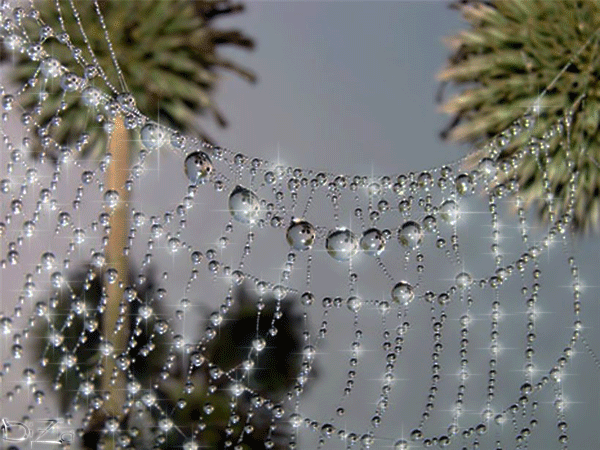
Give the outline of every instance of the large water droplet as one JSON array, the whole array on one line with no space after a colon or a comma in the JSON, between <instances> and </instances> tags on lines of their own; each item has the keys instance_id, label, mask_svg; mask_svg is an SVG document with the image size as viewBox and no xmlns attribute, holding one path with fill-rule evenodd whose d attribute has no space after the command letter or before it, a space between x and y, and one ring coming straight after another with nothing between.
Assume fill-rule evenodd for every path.
<instances>
[{"instance_id":1,"label":"large water droplet","mask_svg":"<svg viewBox=\"0 0 600 450\"><path fill-rule=\"evenodd\" d=\"M479 163L478 167L480 172L482 173L485 178L490 179L494 179L497 173L496 163L490 158L483 158Z\"/></svg>"},{"instance_id":2,"label":"large water droplet","mask_svg":"<svg viewBox=\"0 0 600 450\"><path fill-rule=\"evenodd\" d=\"M295 428L299 428L302 424L303 419L302 418L299 414L295 413L294 413L290 415L289 421L292 427Z\"/></svg>"},{"instance_id":3,"label":"large water droplet","mask_svg":"<svg viewBox=\"0 0 600 450\"><path fill-rule=\"evenodd\" d=\"M250 190L238 185L231 194L229 198L229 207L231 215L240 222L245 223L252 224L256 222L258 218L260 207L260 203L258 197Z\"/></svg>"},{"instance_id":4,"label":"large water droplet","mask_svg":"<svg viewBox=\"0 0 600 450\"><path fill-rule=\"evenodd\" d=\"M119 193L115 190L107 190L104 194L104 200L105 204L109 209L113 209L118 205L119 199Z\"/></svg>"},{"instance_id":5,"label":"large water droplet","mask_svg":"<svg viewBox=\"0 0 600 450\"><path fill-rule=\"evenodd\" d=\"M473 281L471 276L469 273L465 272L460 272L462 273L457 274L455 279L456 285L459 289L465 289L471 285Z\"/></svg>"},{"instance_id":6,"label":"large water droplet","mask_svg":"<svg viewBox=\"0 0 600 450\"><path fill-rule=\"evenodd\" d=\"M439 209L439 212L442 219L449 224L452 225L456 224L459 215L457 203L453 200L447 200L442 203Z\"/></svg>"},{"instance_id":7,"label":"large water droplet","mask_svg":"<svg viewBox=\"0 0 600 450\"><path fill-rule=\"evenodd\" d=\"M40 70L44 78L54 78L59 76L62 72L62 66L59 60L55 58L51 57L46 57L48 58L43 59L40 65Z\"/></svg>"},{"instance_id":8,"label":"large water droplet","mask_svg":"<svg viewBox=\"0 0 600 450\"><path fill-rule=\"evenodd\" d=\"M286 236L289 245L296 250L302 251L310 249L314 243L316 235L316 230L309 222L302 220L297 220L292 222L287 231Z\"/></svg>"},{"instance_id":9,"label":"large water droplet","mask_svg":"<svg viewBox=\"0 0 600 450\"><path fill-rule=\"evenodd\" d=\"M408 221L402 225L398 232L398 239L401 245L410 249L413 249L420 245L423 239L423 232L420 225L413 221Z\"/></svg>"},{"instance_id":10,"label":"large water droplet","mask_svg":"<svg viewBox=\"0 0 600 450\"><path fill-rule=\"evenodd\" d=\"M166 142L167 131L162 127L155 123L146 123L142 128L140 132L140 136L143 144L145 148L149 150L153 150L158 148Z\"/></svg>"},{"instance_id":11,"label":"large water droplet","mask_svg":"<svg viewBox=\"0 0 600 450\"><path fill-rule=\"evenodd\" d=\"M365 231L362 236L360 242L360 246L363 251L368 254L374 256L378 256L384 251L385 247L385 239L383 235L377 228L372 228Z\"/></svg>"},{"instance_id":12,"label":"large water droplet","mask_svg":"<svg viewBox=\"0 0 600 450\"><path fill-rule=\"evenodd\" d=\"M85 88L81 94L81 100L83 104L91 108L96 107L103 101L103 97L102 93L99 89L95 87L90 86Z\"/></svg>"},{"instance_id":13,"label":"large water droplet","mask_svg":"<svg viewBox=\"0 0 600 450\"><path fill-rule=\"evenodd\" d=\"M348 298L347 302L347 306L349 310L356 313L357 312L362 308L363 304L363 302L361 298L356 296L352 296Z\"/></svg>"},{"instance_id":14,"label":"large water droplet","mask_svg":"<svg viewBox=\"0 0 600 450\"><path fill-rule=\"evenodd\" d=\"M339 261L345 261L350 259L358 252L358 241L355 235L349 230L344 228L330 232L326 240L326 249L331 257Z\"/></svg>"},{"instance_id":15,"label":"large water droplet","mask_svg":"<svg viewBox=\"0 0 600 450\"><path fill-rule=\"evenodd\" d=\"M245 390L244 384L238 383L237 382L233 384L231 388L231 391L235 397L239 397Z\"/></svg>"},{"instance_id":16,"label":"large water droplet","mask_svg":"<svg viewBox=\"0 0 600 450\"><path fill-rule=\"evenodd\" d=\"M185 173L192 184L203 184L207 182L213 170L212 162L206 153L199 151L200 152L195 152L188 155L185 161Z\"/></svg>"},{"instance_id":17,"label":"large water droplet","mask_svg":"<svg viewBox=\"0 0 600 450\"><path fill-rule=\"evenodd\" d=\"M403 305L408 305L414 298L414 289L412 285L405 281L399 281L393 288L391 292L392 300Z\"/></svg>"}]
</instances>

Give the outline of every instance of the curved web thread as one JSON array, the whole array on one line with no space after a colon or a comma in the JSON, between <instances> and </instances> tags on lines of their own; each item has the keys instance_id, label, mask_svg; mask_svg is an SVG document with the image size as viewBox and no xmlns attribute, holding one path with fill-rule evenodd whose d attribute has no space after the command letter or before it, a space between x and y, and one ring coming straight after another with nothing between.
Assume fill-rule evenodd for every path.
<instances>
[{"instance_id":1,"label":"curved web thread","mask_svg":"<svg viewBox=\"0 0 600 450\"><path fill-rule=\"evenodd\" d=\"M426 171L378 176L347 175L281 165L199 142L144 118L127 95L116 92L100 67L90 76L90 63L71 47L84 76L66 72L61 62L45 52L42 43L30 38L22 22L34 20L50 36L39 17L5 3L1 13L14 18L3 30L4 46L41 63L33 82L3 96L3 221L2 280L12 301L3 300L3 412L23 398L29 414L53 414L44 391L76 388L67 408L74 428L85 429L94 410L101 410L104 400L98 386L105 359L112 359L127 378L126 409L133 412L125 423L112 416L104 424L104 438L118 446L202 448L212 421L224 420L229 448L249 448L248 439L256 433L266 448L419 448L428 446L482 448L505 445L527 448L545 428L541 418L555 421L550 431L565 449L568 445L567 401L562 378L579 341L594 355L582 336L581 285L568 237L570 216L552 217L548 229L535 230L520 199L512 170L523 158L534 157L547 178L547 142L561 138L568 154L570 117L578 104L540 139L531 139L511 161L496 161L503 147L533 128L535 108L490 142L477 166L465 170L464 159ZM120 201L117 192L106 190L103 178L111 156L96 162L76 161L74 156L86 146L85 136L72 148L60 148L55 166L39 165L26 159L30 133L43 131L33 111L20 111L19 98L43 91L45 84L59 81L66 96L80 96L110 132L115 115L122 114L129 129L138 130L142 147L126 185L133 193L147 191L154 168L170 179L179 200L160 206L133 199L127 254L142 263L138 274L124 290L124 301L135 307L129 349L120 355L97 333L107 293L92 307L86 297L96 283L119 283L119 273L106 266L105 250L110 216ZM281 332L292 303L300 308L301 341L293 383L285 395L273 396L260 387L260 358ZM250 306L257 333L241 347L242 360L230 367L222 367L211 348L236 306L239 285L254 292L257 300ZM569 297L562 333L544 326L545 297L567 285L560 298ZM45 348L39 361L20 363L37 327L45 328ZM155 347L167 349L156 379L144 380L134 366L153 362ZM200 412L192 423L182 424L177 412L192 403L198 390L203 392ZM157 287L143 295L150 267L159 267L162 275ZM194 307L200 303L214 309L199 332ZM80 351L92 339L99 353L82 362ZM70 271L88 262L82 283L70 281ZM44 381L41 374L50 363L56 366L51 384ZM572 206L578 175L570 165ZM158 166L154 156L165 149L169 163ZM174 409L164 400L169 394L178 400ZM136 338L143 334L148 340L142 347ZM49 149L56 145L49 136L44 145Z\"/></svg>"}]
</instances>

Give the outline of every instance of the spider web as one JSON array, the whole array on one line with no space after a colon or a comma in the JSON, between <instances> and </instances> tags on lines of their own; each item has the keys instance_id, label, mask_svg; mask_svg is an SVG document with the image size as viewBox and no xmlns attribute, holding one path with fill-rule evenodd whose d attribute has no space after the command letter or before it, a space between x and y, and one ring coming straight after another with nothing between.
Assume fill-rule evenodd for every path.
<instances>
[{"instance_id":1,"label":"spider web","mask_svg":"<svg viewBox=\"0 0 600 450\"><path fill-rule=\"evenodd\" d=\"M50 391L71 393L61 428L66 442L83 438L92 418L108 402L101 387L102 371L109 360L126 379L125 408L129 418L105 417L101 439L109 446L128 448L210 448L211 422L223 421L225 448L256 448L252 437L265 448L535 448L537 436L550 434L560 448L567 448L571 438L567 412L578 409L568 401L564 380L576 349L585 351L599 364L585 337L584 295L570 239L570 214L552 217L548 227L538 227L520 198L514 167L526 158L534 159L548 181L549 143L558 139L568 155L570 209L579 182L569 147L570 124L578 103L539 139L529 137L539 111L533 107L483 149L480 161L467 158L424 171L365 176L286 166L208 144L149 120L135 108L135 102L109 82L106 73L115 69L123 80L113 52L114 67L99 67L93 54L71 49L81 72L67 72L63 62L46 53L43 43L50 36L60 36L64 46L73 46L62 30L50 30L33 7L4 2L1 9L3 46L16 54L25 54L41 66L29 84L2 91L1 257L2 409L4 439L23 433L16 421L34 427L34 418L58 416ZM122 202L117 191L107 190L105 178L111 155L95 160L76 158L88 144L85 134L73 147L60 147L36 120L48 84L59 83L65 97L80 96L90 109L89 131L101 127L109 137L119 115L141 143L124 187L130 192L128 244L124 252L140 265L122 288L124 306L115 328L130 319L147 339L143 346L131 335L126 352L118 352L97 332L108 297L107 287L126 279L105 261L111 216ZM294 378L283 395L272 395L260 385L260 377L273 368L261 357L291 325L300 335L296 355L275 364L293 364ZM242 359L230 368L215 345L238 305L241 288L253 294L249 316L257 324L252 340L235 344ZM191 423L182 423L177 411L196 401L201 390L201 410ZM35 162L27 156L35 133L43 141L42 161L56 155L56 162ZM503 148L517 138L527 142L510 161L498 159ZM91 339L102 356L81 360L81 350ZM44 350L40 360L27 361L28 348L41 340ZM40 101L31 111L23 109L20 100L34 94ZM156 379L144 379L140 367L158 367ZM155 286L147 288L149 268L161 274ZM41 29L41 40L32 39L24 24ZM87 297L96 288L103 294L94 306ZM561 328L544 318L545 313L560 317ZM73 280L73 271L84 266L83 279ZM165 352L164 360L154 361L157 345ZM166 392L178 401L173 409L165 400ZM552 212L553 199L548 186L545 200ZM41 375L52 365L54 381ZM77 12L72 2L61 14ZM206 322L197 313L209 310ZM296 307L299 320L290 320Z\"/></svg>"}]
</instances>

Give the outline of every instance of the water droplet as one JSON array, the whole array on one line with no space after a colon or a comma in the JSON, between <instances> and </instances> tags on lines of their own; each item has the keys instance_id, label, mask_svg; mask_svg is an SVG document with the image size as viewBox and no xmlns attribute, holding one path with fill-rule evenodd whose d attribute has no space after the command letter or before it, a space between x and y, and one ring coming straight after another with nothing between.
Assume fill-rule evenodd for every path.
<instances>
[{"instance_id":1,"label":"water droplet","mask_svg":"<svg viewBox=\"0 0 600 450\"><path fill-rule=\"evenodd\" d=\"M189 154L185 160L185 173L192 184L203 184L207 182L213 170L212 162L206 153L200 151Z\"/></svg>"},{"instance_id":2,"label":"water droplet","mask_svg":"<svg viewBox=\"0 0 600 450\"><path fill-rule=\"evenodd\" d=\"M446 222L451 225L455 225L459 216L458 207L455 201L451 200L447 200L442 203L439 209L440 215L442 219Z\"/></svg>"},{"instance_id":3,"label":"water droplet","mask_svg":"<svg viewBox=\"0 0 600 450\"><path fill-rule=\"evenodd\" d=\"M149 408L153 406L156 402L156 394L152 391L147 391L142 394L141 399L145 406L149 407Z\"/></svg>"},{"instance_id":4,"label":"water droplet","mask_svg":"<svg viewBox=\"0 0 600 450\"><path fill-rule=\"evenodd\" d=\"M308 345L304 347L303 351L304 357L307 359L305 360L311 361L313 360L316 354L316 350L313 345Z\"/></svg>"},{"instance_id":5,"label":"water droplet","mask_svg":"<svg viewBox=\"0 0 600 450\"><path fill-rule=\"evenodd\" d=\"M316 230L309 222L302 220L294 220L288 228L286 235L287 240L290 246L296 250L303 251L310 249L314 243L316 235Z\"/></svg>"},{"instance_id":6,"label":"water droplet","mask_svg":"<svg viewBox=\"0 0 600 450\"><path fill-rule=\"evenodd\" d=\"M456 179L456 188L457 192L461 195L467 195L473 192L473 181L470 175L466 174L460 174Z\"/></svg>"},{"instance_id":7,"label":"water droplet","mask_svg":"<svg viewBox=\"0 0 600 450\"><path fill-rule=\"evenodd\" d=\"M462 272L458 274L457 273L455 280L456 286L460 289L465 289L469 287L472 283L473 282L472 278L470 274L466 272Z\"/></svg>"},{"instance_id":8,"label":"water droplet","mask_svg":"<svg viewBox=\"0 0 600 450\"><path fill-rule=\"evenodd\" d=\"M186 450L199 450L199 444L193 441L188 441L183 444L183 449Z\"/></svg>"},{"instance_id":9,"label":"water droplet","mask_svg":"<svg viewBox=\"0 0 600 450\"><path fill-rule=\"evenodd\" d=\"M371 448L371 447L374 443L374 437L368 434L366 434L361 437L361 442L365 449L366 448Z\"/></svg>"},{"instance_id":10,"label":"water droplet","mask_svg":"<svg viewBox=\"0 0 600 450\"><path fill-rule=\"evenodd\" d=\"M155 123L146 123L140 131L140 135L142 143L146 149L151 150L157 149L165 143L167 139L167 130Z\"/></svg>"},{"instance_id":11,"label":"water droplet","mask_svg":"<svg viewBox=\"0 0 600 450\"><path fill-rule=\"evenodd\" d=\"M171 253L173 253L173 254L178 252L181 246L181 241L177 238L173 238L175 237L169 239L168 243L168 247Z\"/></svg>"},{"instance_id":12,"label":"water droplet","mask_svg":"<svg viewBox=\"0 0 600 450\"><path fill-rule=\"evenodd\" d=\"M59 60L55 58L51 57L46 57L48 58L43 59L40 65L40 70L42 74L46 79L51 78L55 78L61 75L63 69L61 64Z\"/></svg>"},{"instance_id":13,"label":"water droplet","mask_svg":"<svg viewBox=\"0 0 600 450\"><path fill-rule=\"evenodd\" d=\"M154 326L154 330L157 334L162 335L166 333L168 331L169 327L168 323L166 320L160 319L162 320L157 320Z\"/></svg>"},{"instance_id":14,"label":"water droplet","mask_svg":"<svg viewBox=\"0 0 600 450\"><path fill-rule=\"evenodd\" d=\"M347 302L347 306L350 311L357 313L362 308L363 304L363 302L361 298L357 296L352 296L348 298Z\"/></svg>"},{"instance_id":15,"label":"water droplet","mask_svg":"<svg viewBox=\"0 0 600 450\"><path fill-rule=\"evenodd\" d=\"M428 215L423 218L422 224L423 222L423 227L426 231L433 232L436 230L437 226L437 221L435 217L431 215Z\"/></svg>"},{"instance_id":16,"label":"water droplet","mask_svg":"<svg viewBox=\"0 0 600 450\"><path fill-rule=\"evenodd\" d=\"M49 334L48 338L51 344L55 347L60 347L64 341L64 335L57 331L58 330L54 330Z\"/></svg>"},{"instance_id":17,"label":"water droplet","mask_svg":"<svg viewBox=\"0 0 600 450\"><path fill-rule=\"evenodd\" d=\"M335 230L329 233L327 237L325 246L330 256L339 261L346 261L352 258L358 252L358 241L355 235L348 229L343 228L341 229Z\"/></svg>"},{"instance_id":18,"label":"water droplet","mask_svg":"<svg viewBox=\"0 0 600 450\"><path fill-rule=\"evenodd\" d=\"M415 429L411 432L410 436L411 440L416 441L422 440L424 436L423 435L422 431L419 429Z\"/></svg>"},{"instance_id":19,"label":"water droplet","mask_svg":"<svg viewBox=\"0 0 600 450\"><path fill-rule=\"evenodd\" d=\"M2 334L7 335L11 333L13 323L11 318L7 317L2 317L0 320L0 330Z\"/></svg>"},{"instance_id":20,"label":"water droplet","mask_svg":"<svg viewBox=\"0 0 600 450\"><path fill-rule=\"evenodd\" d=\"M113 209L118 205L119 201L119 193L115 190L107 190L104 194L104 200L105 204L109 209Z\"/></svg>"},{"instance_id":21,"label":"water droplet","mask_svg":"<svg viewBox=\"0 0 600 450\"><path fill-rule=\"evenodd\" d=\"M91 262L94 267L100 268L104 267L105 263L106 263L106 259L104 254L100 252L94 252L91 259Z\"/></svg>"},{"instance_id":22,"label":"water droplet","mask_svg":"<svg viewBox=\"0 0 600 450\"><path fill-rule=\"evenodd\" d=\"M252 341L252 345L254 349L258 352L260 352L265 349L266 345L266 341L265 339L261 337L257 337Z\"/></svg>"},{"instance_id":23,"label":"water droplet","mask_svg":"<svg viewBox=\"0 0 600 450\"><path fill-rule=\"evenodd\" d=\"M79 244L83 244L85 241L85 232L83 229L79 228L75 228L75 230L73 230L73 242L74 242L79 245Z\"/></svg>"},{"instance_id":24,"label":"water droplet","mask_svg":"<svg viewBox=\"0 0 600 450\"><path fill-rule=\"evenodd\" d=\"M44 254L43 252L41 259L42 267L46 270L50 270L54 267L56 258L55 257L54 253L50 252L45 252Z\"/></svg>"},{"instance_id":25,"label":"water droplet","mask_svg":"<svg viewBox=\"0 0 600 450\"><path fill-rule=\"evenodd\" d=\"M144 319L149 319L151 316L153 312L153 309L149 306L145 304L143 305L141 305L138 311L139 315Z\"/></svg>"},{"instance_id":26,"label":"water droplet","mask_svg":"<svg viewBox=\"0 0 600 450\"><path fill-rule=\"evenodd\" d=\"M105 280L110 284L114 284L118 279L118 272L115 268L111 268L106 271L105 276Z\"/></svg>"},{"instance_id":27,"label":"water droplet","mask_svg":"<svg viewBox=\"0 0 600 450\"><path fill-rule=\"evenodd\" d=\"M210 315L209 319L211 323L213 326L217 326L221 324L223 320L223 316L218 312L214 312Z\"/></svg>"},{"instance_id":28,"label":"water droplet","mask_svg":"<svg viewBox=\"0 0 600 450\"><path fill-rule=\"evenodd\" d=\"M295 428L299 428L302 424L302 418L299 414L295 413L294 413L290 415L289 421L292 427Z\"/></svg>"},{"instance_id":29,"label":"water droplet","mask_svg":"<svg viewBox=\"0 0 600 450\"><path fill-rule=\"evenodd\" d=\"M170 431L173 427L173 421L169 418L163 418L159 420L158 425L161 430L162 431L166 433L166 432Z\"/></svg>"},{"instance_id":30,"label":"water droplet","mask_svg":"<svg viewBox=\"0 0 600 450\"><path fill-rule=\"evenodd\" d=\"M245 388L243 384L239 383L234 383L231 388L231 391L235 397L239 397L245 390Z\"/></svg>"},{"instance_id":31,"label":"water droplet","mask_svg":"<svg viewBox=\"0 0 600 450\"><path fill-rule=\"evenodd\" d=\"M385 247L385 239L382 234L377 228L372 228L365 231L362 236L360 242L360 246L363 251L368 254L372 256L378 256L384 251Z\"/></svg>"},{"instance_id":32,"label":"water droplet","mask_svg":"<svg viewBox=\"0 0 600 450\"><path fill-rule=\"evenodd\" d=\"M118 368L123 371L126 371L129 367L131 363L131 359L125 354L121 354L116 360L115 363Z\"/></svg>"},{"instance_id":33,"label":"water droplet","mask_svg":"<svg viewBox=\"0 0 600 450\"><path fill-rule=\"evenodd\" d=\"M399 281L393 288L391 292L392 300L403 305L408 305L414 298L414 289L412 285L405 281Z\"/></svg>"},{"instance_id":34,"label":"water droplet","mask_svg":"<svg viewBox=\"0 0 600 450\"><path fill-rule=\"evenodd\" d=\"M321 427L321 431L325 437L329 438L330 437L335 433L335 429L334 426L328 423L326 423Z\"/></svg>"},{"instance_id":35,"label":"water droplet","mask_svg":"<svg viewBox=\"0 0 600 450\"><path fill-rule=\"evenodd\" d=\"M106 430L110 433L115 433L119 428L119 421L116 417L112 417L108 419L107 419L105 424Z\"/></svg>"},{"instance_id":36,"label":"water droplet","mask_svg":"<svg viewBox=\"0 0 600 450\"><path fill-rule=\"evenodd\" d=\"M408 450L409 448L407 440L401 439L394 443L394 450Z\"/></svg>"},{"instance_id":37,"label":"water droplet","mask_svg":"<svg viewBox=\"0 0 600 450\"><path fill-rule=\"evenodd\" d=\"M103 96L101 91L97 87L87 86L81 94L82 103L86 106L93 108L98 106L103 100Z\"/></svg>"},{"instance_id":38,"label":"water droplet","mask_svg":"<svg viewBox=\"0 0 600 450\"><path fill-rule=\"evenodd\" d=\"M404 223L398 232L398 239L401 245L410 249L413 249L420 245L423 239L423 232L419 224L413 221L409 221Z\"/></svg>"},{"instance_id":39,"label":"water droplet","mask_svg":"<svg viewBox=\"0 0 600 450\"><path fill-rule=\"evenodd\" d=\"M488 158L483 158L479 163L478 168L481 173L488 179L494 179L496 175L497 171L496 164L492 159Z\"/></svg>"},{"instance_id":40,"label":"water droplet","mask_svg":"<svg viewBox=\"0 0 600 450\"><path fill-rule=\"evenodd\" d=\"M63 90L67 92L72 92L76 91L80 88L82 84L82 80L75 74L71 72L67 72L62 75L60 79L60 85Z\"/></svg>"},{"instance_id":41,"label":"water droplet","mask_svg":"<svg viewBox=\"0 0 600 450\"><path fill-rule=\"evenodd\" d=\"M301 297L301 301L304 306L309 306L313 304L314 302L315 297L314 296L311 292L304 292Z\"/></svg>"},{"instance_id":42,"label":"water droplet","mask_svg":"<svg viewBox=\"0 0 600 450\"><path fill-rule=\"evenodd\" d=\"M88 396L90 396L94 391L94 383L88 380L84 380L80 385L79 388L83 395Z\"/></svg>"},{"instance_id":43,"label":"water droplet","mask_svg":"<svg viewBox=\"0 0 600 450\"><path fill-rule=\"evenodd\" d=\"M201 353L197 352L191 355L190 360L191 365L195 367L199 367L204 363L205 359L205 358Z\"/></svg>"},{"instance_id":44,"label":"water droplet","mask_svg":"<svg viewBox=\"0 0 600 450\"><path fill-rule=\"evenodd\" d=\"M231 194L229 198L229 209L232 216L241 223L254 224L257 220L259 215L260 205L258 197L250 190L238 185Z\"/></svg>"}]
</instances>

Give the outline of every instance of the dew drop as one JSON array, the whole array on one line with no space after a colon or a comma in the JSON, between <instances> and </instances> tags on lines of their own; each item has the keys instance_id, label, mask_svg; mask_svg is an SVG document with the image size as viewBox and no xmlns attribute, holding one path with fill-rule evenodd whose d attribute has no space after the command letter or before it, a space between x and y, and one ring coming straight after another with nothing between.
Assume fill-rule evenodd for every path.
<instances>
[{"instance_id":1,"label":"dew drop","mask_svg":"<svg viewBox=\"0 0 600 450\"><path fill-rule=\"evenodd\" d=\"M407 440L401 439L394 443L394 450L408 450L409 448Z\"/></svg>"},{"instance_id":2,"label":"dew drop","mask_svg":"<svg viewBox=\"0 0 600 450\"><path fill-rule=\"evenodd\" d=\"M294 413L290 415L289 421L292 427L295 428L299 428L302 424L303 421L301 416L299 414L295 413Z\"/></svg>"},{"instance_id":3,"label":"dew drop","mask_svg":"<svg viewBox=\"0 0 600 450\"><path fill-rule=\"evenodd\" d=\"M56 258L55 257L54 253L50 252L45 252L44 254L43 252L41 259L42 267L46 270L50 270L54 267Z\"/></svg>"},{"instance_id":4,"label":"dew drop","mask_svg":"<svg viewBox=\"0 0 600 450\"><path fill-rule=\"evenodd\" d=\"M405 281L399 281L393 288L391 292L392 300L403 305L408 305L414 298L414 289L412 285Z\"/></svg>"},{"instance_id":5,"label":"dew drop","mask_svg":"<svg viewBox=\"0 0 600 450\"><path fill-rule=\"evenodd\" d=\"M401 245L410 249L414 249L420 245L423 239L423 232L420 225L413 221L409 221L404 223L398 232L398 239Z\"/></svg>"},{"instance_id":6,"label":"dew drop","mask_svg":"<svg viewBox=\"0 0 600 450\"><path fill-rule=\"evenodd\" d=\"M447 223L451 225L455 225L459 216L458 207L455 201L451 200L447 200L442 203L439 209L440 215L442 219Z\"/></svg>"},{"instance_id":7,"label":"dew drop","mask_svg":"<svg viewBox=\"0 0 600 450\"><path fill-rule=\"evenodd\" d=\"M316 230L309 222L302 220L296 220L291 223L287 230L286 237L290 246L296 250L303 251L310 249L314 243L316 235Z\"/></svg>"},{"instance_id":8,"label":"dew drop","mask_svg":"<svg viewBox=\"0 0 600 450\"><path fill-rule=\"evenodd\" d=\"M346 261L352 258L358 252L358 241L355 235L348 229L343 228L331 231L327 237L325 246L330 256L339 261Z\"/></svg>"},{"instance_id":9,"label":"dew drop","mask_svg":"<svg viewBox=\"0 0 600 450\"><path fill-rule=\"evenodd\" d=\"M168 322L165 320L161 319L156 322L154 326L154 330L157 334L162 335L166 333L168 331L169 327Z\"/></svg>"},{"instance_id":10,"label":"dew drop","mask_svg":"<svg viewBox=\"0 0 600 450\"><path fill-rule=\"evenodd\" d=\"M2 317L0 320L0 330L2 334L7 335L11 333L13 324L12 319L8 317Z\"/></svg>"},{"instance_id":11,"label":"dew drop","mask_svg":"<svg viewBox=\"0 0 600 450\"><path fill-rule=\"evenodd\" d=\"M466 272L462 272L458 274L457 273L455 280L456 286L460 289L465 289L469 287L472 283L473 282L472 278L470 274Z\"/></svg>"},{"instance_id":12,"label":"dew drop","mask_svg":"<svg viewBox=\"0 0 600 450\"><path fill-rule=\"evenodd\" d=\"M245 388L243 384L239 383L234 383L231 388L231 391L235 397L239 397L245 390Z\"/></svg>"},{"instance_id":13,"label":"dew drop","mask_svg":"<svg viewBox=\"0 0 600 450\"><path fill-rule=\"evenodd\" d=\"M75 74L71 72L67 72L62 75L60 79L60 85L63 90L67 92L72 92L76 91L80 88L82 84L82 80Z\"/></svg>"},{"instance_id":14,"label":"dew drop","mask_svg":"<svg viewBox=\"0 0 600 450\"><path fill-rule=\"evenodd\" d=\"M173 428L173 421L169 418L163 418L159 420L158 425L161 430L165 433L169 431Z\"/></svg>"},{"instance_id":15,"label":"dew drop","mask_svg":"<svg viewBox=\"0 0 600 450\"><path fill-rule=\"evenodd\" d=\"M362 308L363 304L363 302L361 298L357 296L352 296L348 298L347 302L347 306L350 311L357 313Z\"/></svg>"},{"instance_id":16,"label":"dew drop","mask_svg":"<svg viewBox=\"0 0 600 450\"><path fill-rule=\"evenodd\" d=\"M105 280L110 284L114 284L118 279L118 272L115 268L111 268L106 271L105 276Z\"/></svg>"},{"instance_id":17,"label":"dew drop","mask_svg":"<svg viewBox=\"0 0 600 450\"><path fill-rule=\"evenodd\" d=\"M102 92L96 87L88 86L83 91L81 94L81 100L84 105L93 108L98 106L102 102L103 98Z\"/></svg>"},{"instance_id":18,"label":"dew drop","mask_svg":"<svg viewBox=\"0 0 600 450\"><path fill-rule=\"evenodd\" d=\"M437 222L436 218L432 215L428 215L424 217L422 222L423 226L423 227L426 231L433 232L436 230L437 226Z\"/></svg>"},{"instance_id":19,"label":"dew drop","mask_svg":"<svg viewBox=\"0 0 600 450\"><path fill-rule=\"evenodd\" d=\"M314 302L315 297L314 296L311 292L304 292L301 297L301 301L304 306L309 306L313 304Z\"/></svg>"},{"instance_id":20,"label":"dew drop","mask_svg":"<svg viewBox=\"0 0 600 450\"><path fill-rule=\"evenodd\" d=\"M239 185L238 184L230 195L229 200L229 210L234 219L242 223L253 224L257 221L259 215L260 205L258 197L250 190Z\"/></svg>"},{"instance_id":21,"label":"dew drop","mask_svg":"<svg viewBox=\"0 0 600 450\"><path fill-rule=\"evenodd\" d=\"M143 146L148 150L153 150L158 148L164 144L166 140L167 132L164 128L155 123L146 123L140 131L140 135Z\"/></svg>"},{"instance_id":22,"label":"dew drop","mask_svg":"<svg viewBox=\"0 0 600 450\"><path fill-rule=\"evenodd\" d=\"M256 352L260 352L265 349L266 345L266 341L265 339L261 337L257 337L252 341L252 345Z\"/></svg>"},{"instance_id":23,"label":"dew drop","mask_svg":"<svg viewBox=\"0 0 600 450\"><path fill-rule=\"evenodd\" d=\"M385 239L383 235L377 228L372 228L365 231L362 236L360 240L360 246L363 251L369 255L374 256L378 256L384 251L385 247Z\"/></svg>"},{"instance_id":24,"label":"dew drop","mask_svg":"<svg viewBox=\"0 0 600 450\"><path fill-rule=\"evenodd\" d=\"M213 166L209 156L205 152L198 151L188 155L185 160L185 171L186 175L192 184L203 184L207 182L213 170Z\"/></svg>"},{"instance_id":25,"label":"dew drop","mask_svg":"<svg viewBox=\"0 0 600 450\"><path fill-rule=\"evenodd\" d=\"M462 174L456 177L456 188L457 192L461 195L467 195L473 192L473 181L470 175L466 174Z\"/></svg>"},{"instance_id":26,"label":"dew drop","mask_svg":"<svg viewBox=\"0 0 600 450\"><path fill-rule=\"evenodd\" d=\"M119 201L119 193L115 190L107 190L104 194L104 202L106 206L110 209L113 209L118 205Z\"/></svg>"},{"instance_id":27,"label":"dew drop","mask_svg":"<svg viewBox=\"0 0 600 450\"><path fill-rule=\"evenodd\" d=\"M46 57L48 58L43 59L40 65L40 70L45 79L51 78L55 78L61 75L62 71L62 66L59 60L55 58L51 57Z\"/></svg>"}]
</instances>

